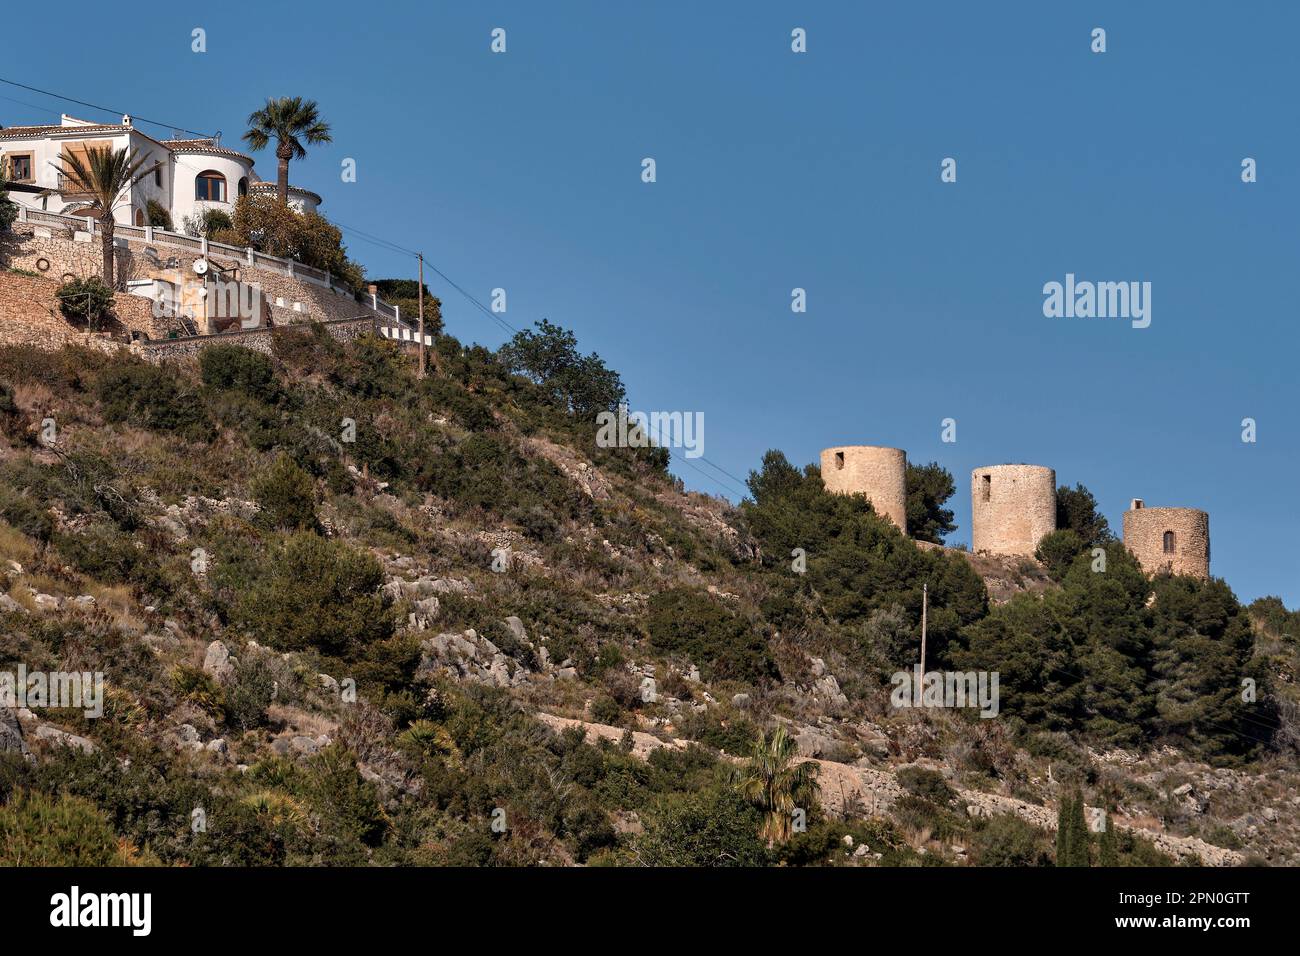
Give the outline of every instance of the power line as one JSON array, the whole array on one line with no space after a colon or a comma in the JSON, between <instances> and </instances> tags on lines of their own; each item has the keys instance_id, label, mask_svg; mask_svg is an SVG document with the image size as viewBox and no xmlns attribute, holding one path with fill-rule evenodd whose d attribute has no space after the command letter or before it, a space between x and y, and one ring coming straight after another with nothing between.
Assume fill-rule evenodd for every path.
<instances>
[{"instance_id":1,"label":"power line","mask_svg":"<svg viewBox=\"0 0 1300 956\"><path fill-rule=\"evenodd\" d=\"M684 457L678 460L710 482L742 498L747 497L747 483L701 455L696 459L731 480L725 481L697 467L692 460ZM423 263L487 317L508 332L517 334L519 330L452 279L444 272L426 258ZM334 224L344 231L389 250L417 258L422 258L420 253L383 238L333 220ZM662 434L659 438L662 447Z\"/></svg>"},{"instance_id":2,"label":"power line","mask_svg":"<svg viewBox=\"0 0 1300 956\"><path fill-rule=\"evenodd\" d=\"M42 89L30 86L0 77L0 82L68 102L118 116L127 115L127 111L116 110ZM211 138L212 134L198 131L132 114L134 119L147 124L187 133L206 138Z\"/></svg>"},{"instance_id":3,"label":"power line","mask_svg":"<svg viewBox=\"0 0 1300 956\"><path fill-rule=\"evenodd\" d=\"M435 273L486 316L508 333L519 333L518 329L486 306L473 295L453 280L428 259L424 259L424 263ZM343 230L392 251L418 258L421 254L390 241L367 233L354 227L347 226L335 220L334 224Z\"/></svg>"},{"instance_id":4,"label":"power line","mask_svg":"<svg viewBox=\"0 0 1300 956\"><path fill-rule=\"evenodd\" d=\"M56 111L48 107L29 103L9 97L0 97L0 99L44 113L48 113L52 115L59 115L58 111Z\"/></svg>"}]
</instances>

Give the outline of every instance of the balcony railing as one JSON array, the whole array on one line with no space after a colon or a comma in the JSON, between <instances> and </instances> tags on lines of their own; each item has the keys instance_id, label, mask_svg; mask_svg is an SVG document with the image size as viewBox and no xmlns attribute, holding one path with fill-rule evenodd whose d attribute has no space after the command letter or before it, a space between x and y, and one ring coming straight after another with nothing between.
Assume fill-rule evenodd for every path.
<instances>
[{"instance_id":1,"label":"balcony railing","mask_svg":"<svg viewBox=\"0 0 1300 956\"><path fill-rule=\"evenodd\" d=\"M86 199L93 198L94 193L86 188L78 181L59 172L58 177L58 192L66 199Z\"/></svg>"},{"instance_id":2,"label":"balcony railing","mask_svg":"<svg viewBox=\"0 0 1300 956\"><path fill-rule=\"evenodd\" d=\"M292 260L269 255L249 247L241 248L152 227L137 227L116 223L115 233L120 239L132 242L142 242L180 249L207 256L210 252L242 260L250 267L268 269L330 290L362 304L381 317L401 327L411 328L409 320L402 318L398 307L385 302L376 295L355 290L335 275ZM95 233L99 227L94 218L39 211L19 203L19 221L64 226Z\"/></svg>"}]
</instances>

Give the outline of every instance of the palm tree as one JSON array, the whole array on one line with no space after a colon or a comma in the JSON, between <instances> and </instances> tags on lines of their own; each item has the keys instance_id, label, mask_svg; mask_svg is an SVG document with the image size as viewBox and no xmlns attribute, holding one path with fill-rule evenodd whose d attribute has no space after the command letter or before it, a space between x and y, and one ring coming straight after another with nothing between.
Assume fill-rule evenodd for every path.
<instances>
[{"instance_id":1,"label":"palm tree","mask_svg":"<svg viewBox=\"0 0 1300 956\"><path fill-rule=\"evenodd\" d=\"M776 842L786 843L792 832L792 816L797 807L807 810L816 797L818 788L815 778L817 765L807 761L791 767L791 758L796 754L797 744L782 725L769 735L761 732L754 745L750 761L742 772L739 788L742 795L765 816L759 833L771 849Z\"/></svg>"},{"instance_id":2,"label":"palm tree","mask_svg":"<svg viewBox=\"0 0 1300 956\"><path fill-rule=\"evenodd\" d=\"M77 204L98 210L103 258L103 280L110 289L115 288L114 222L113 211L120 198L138 182L153 171L153 166L141 172L141 168L148 160L149 154L140 155L128 146L114 150L109 146L85 148L84 156L70 151L61 154L62 167L52 163L61 175L60 193L85 193L90 201Z\"/></svg>"},{"instance_id":3,"label":"palm tree","mask_svg":"<svg viewBox=\"0 0 1300 956\"><path fill-rule=\"evenodd\" d=\"M310 145L332 142L329 125L319 119L316 101L305 101L300 97L277 98L268 98L266 105L250 114L248 120L249 130L241 137L254 150L264 149L274 136L277 141L276 154L278 162L277 183L280 203L288 203L288 171L290 159L306 157L306 150L303 141Z\"/></svg>"}]
</instances>

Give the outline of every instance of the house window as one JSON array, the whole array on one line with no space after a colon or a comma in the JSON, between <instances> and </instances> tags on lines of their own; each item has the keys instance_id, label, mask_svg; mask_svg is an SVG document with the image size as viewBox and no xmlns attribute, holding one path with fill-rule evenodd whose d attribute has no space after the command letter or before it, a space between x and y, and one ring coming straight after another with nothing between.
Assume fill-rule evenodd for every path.
<instances>
[{"instance_id":1,"label":"house window","mask_svg":"<svg viewBox=\"0 0 1300 956\"><path fill-rule=\"evenodd\" d=\"M206 171L199 174L196 180L196 189L195 196L196 200L226 202L226 178L217 171Z\"/></svg>"},{"instance_id":2,"label":"house window","mask_svg":"<svg viewBox=\"0 0 1300 956\"><path fill-rule=\"evenodd\" d=\"M987 502L991 500L991 475L982 475L981 488L981 500Z\"/></svg>"},{"instance_id":3,"label":"house window","mask_svg":"<svg viewBox=\"0 0 1300 956\"><path fill-rule=\"evenodd\" d=\"M153 172L153 178L155 186L161 189L163 184L162 177L162 168L161 163L155 165Z\"/></svg>"},{"instance_id":4,"label":"house window","mask_svg":"<svg viewBox=\"0 0 1300 956\"><path fill-rule=\"evenodd\" d=\"M1167 554L1173 554L1175 551L1175 533L1171 530L1167 530L1163 536L1163 551Z\"/></svg>"},{"instance_id":5,"label":"house window","mask_svg":"<svg viewBox=\"0 0 1300 956\"><path fill-rule=\"evenodd\" d=\"M25 154L8 154L5 159L8 168L7 177L11 182L33 182L33 154L27 153Z\"/></svg>"},{"instance_id":6,"label":"house window","mask_svg":"<svg viewBox=\"0 0 1300 956\"><path fill-rule=\"evenodd\" d=\"M238 183L238 195L241 197L246 196L248 192L248 177L241 177Z\"/></svg>"},{"instance_id":7,"label":"house window","mask_svg":"<svg viewBox=\"0 0 1300 956\"><path fill-rule=\"evenodd\" d=\"M835 466L837 470L842 469L845 463L845 456L843 452L835 452Z\"/></svg>"}]
</instances>

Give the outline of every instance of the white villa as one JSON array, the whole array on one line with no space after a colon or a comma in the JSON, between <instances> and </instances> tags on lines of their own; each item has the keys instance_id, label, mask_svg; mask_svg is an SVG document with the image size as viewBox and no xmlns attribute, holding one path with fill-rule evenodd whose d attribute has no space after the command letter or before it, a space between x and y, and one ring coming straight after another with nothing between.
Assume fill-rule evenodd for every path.
<instances>
[{"instance_id":1,"label":"white villa","mask_svg":"<svg viewBox=\"0 0 1300 956\"><path fill-rule=\"evenodd\" d=\"M242 153L220 146L216 139L174 139L159 141L135 128L130 115L123 116L121 124L102 124L62 115L60 125L0 127L0 162L9 166L9 198L32 209L77 215L89 214L79 205L88 197L65 187L58 158L65 153L83 153L90 147L110 146L116 150L128 145L140 155L149 157L140 170L153 169L123 196L113 214L116 221L125 225L150 226L147 204L151 198L169 211L175 230L182 230L185 220L211 207L230 213L239 195L275 192L275 182L263 182L254 171L254 159ZM311 191L290 186L289 204L302 212L316 210L322 198Z\"/></svg>"}]
</instances>

